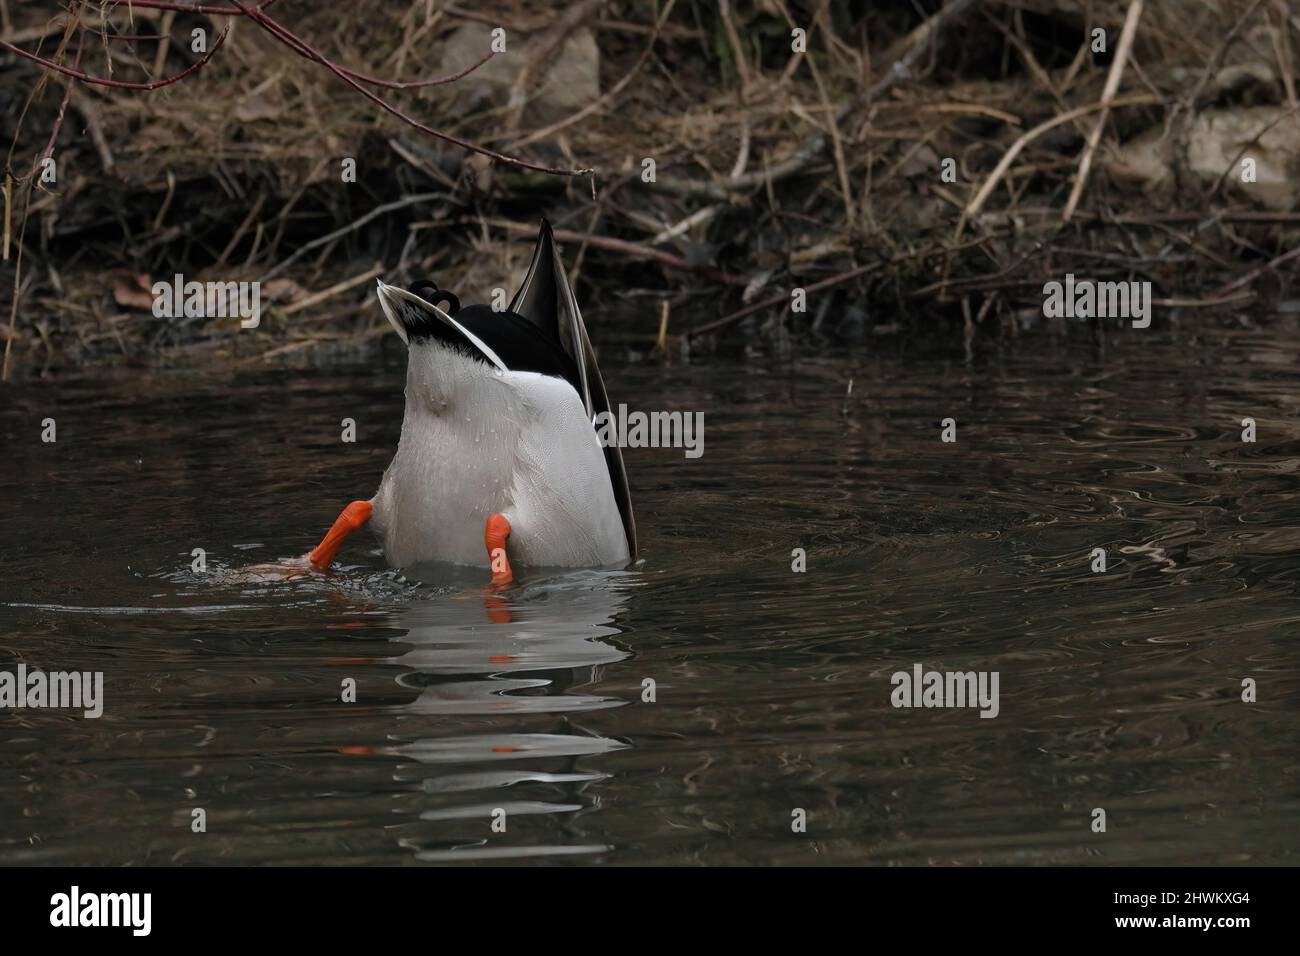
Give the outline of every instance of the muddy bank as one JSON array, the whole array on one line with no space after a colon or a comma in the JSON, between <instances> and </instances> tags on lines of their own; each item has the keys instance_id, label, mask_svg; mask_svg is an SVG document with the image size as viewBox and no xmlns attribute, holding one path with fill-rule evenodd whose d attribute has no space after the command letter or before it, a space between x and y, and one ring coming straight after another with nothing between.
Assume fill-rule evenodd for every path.
<instances>
[{"instance_id":1,"label":"muddy bank","mask_svg":"<svg viewBox=\"0 0 1300 956\"><path fill-rule=\"evenodd\" d=\"M0 29L0 114L7 151L0 329L8 378L100 365L253 365L374 350L388 330L372 296L375 277L403 284L430 276L468 302L514 292L542 215L555 223L581 300L601 343L634 344L640 354L706 355L721 341L776 332L868 347L888 336L994 337L1044 319L1044 284L1072 275L1091 282L1148 282L1153 322L1264 322L1291 303L1300 248L1300 111L1296 93L1300 22L1292 7L1272 2L1077 3L1043 0L896 4L622 2L442 4L175 3L7 5ZM259 283L257 327L226 315L157 315L157 282Z\"/></svg>"}]
</instances>

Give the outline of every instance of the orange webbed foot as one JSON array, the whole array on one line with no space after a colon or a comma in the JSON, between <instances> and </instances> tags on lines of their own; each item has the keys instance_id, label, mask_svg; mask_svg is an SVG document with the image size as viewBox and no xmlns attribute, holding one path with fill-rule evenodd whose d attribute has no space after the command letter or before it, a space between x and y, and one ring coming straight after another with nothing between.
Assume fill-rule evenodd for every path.
<instances>
[{"instance_id":1,"label":"orange webbed foot","mask_svg":"<svg viewBox=\"0 0 1300 956\"><path fill-rule=\"evenodd\" d=\"M492 585L497 587L512 583L513 575L506 550L506 541L512 530L507 518L498 512L488 516L485 528L485 543L492 572Z\"/></svg>"},{"instance_id":2,"label":"orange webbed foot","mask_svg":"<svg viewBox=\"0 0 1300 956\"><path fill-rule=\"evenodd\" d=\"M306 557L311 567L318 571L324 571L328 569L346 538L369 520L374 509L369 501L354 501L345 507L320 543Z\"/></svg>"}]
</instances>

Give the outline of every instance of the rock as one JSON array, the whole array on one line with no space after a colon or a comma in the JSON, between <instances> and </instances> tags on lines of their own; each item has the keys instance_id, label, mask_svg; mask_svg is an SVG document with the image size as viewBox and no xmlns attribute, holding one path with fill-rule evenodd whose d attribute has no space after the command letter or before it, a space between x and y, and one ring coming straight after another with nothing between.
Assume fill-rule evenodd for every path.
<instances>
[{"instance_id":1,"label":"rock","mask_svg":"<svg viewBox=\"0 0 1300 956\"><path fill-rule=\"evenodd\" d=\"M594 35L589 29L583 28L573 32L566 40L557 58L534 67L527 91L528 100L523 116L523 128L535 127L563 119L599 98L599 52ZM530 56L530 38L508 31L506 53L500 53L468 76L448 86L434 87L433 91L456 91L462 96L465 108L470 111L507 104L516 78ZM469 23L457 29L445 43L437 73L445 76L466 70L491 50L492 28L481 23Z\"/></svg>"},{"instance_id":2,"label":"rock","mask_svg":"<svg viewBox=\"0 0 1300 956\"><path fill-rule=\"evenodd\" d=\"M1294 209L1300 196L1300 116L1280 107L1264 106L1254 108L1212 110L1199 113L1188 130L1185 160L1187 168L1206 189L1223 177L1224 187L1272 211ZM1123 145L1105 165L1113 175L1142 183L1147 190L1158 191L1173 186L1172 148L1161 127L1156 127ZM1254 160L1254 182L1243 181L1243 159Z\"/></svg>"}]
</instances>

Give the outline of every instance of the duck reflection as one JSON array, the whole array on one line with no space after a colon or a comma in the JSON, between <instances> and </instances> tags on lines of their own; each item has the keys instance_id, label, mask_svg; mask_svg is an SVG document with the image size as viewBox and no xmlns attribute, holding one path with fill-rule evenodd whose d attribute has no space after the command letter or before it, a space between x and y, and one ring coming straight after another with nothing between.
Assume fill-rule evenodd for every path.
<instances>
[{"instance_id":1,"label":"duck reflection","mask_svg":"<svg viewBox=\"0 0 1300 956\"><path fill-rule=\"evenodd\" d=\"M617 641L621 632L614 620L626 605L629 574L581 570L498 593L472 589L409 605L399 616L406 633L397 640L411 648L385 662L407 668L397 682L419 692L416 700L402 706L398 742L382 751L400 760L393 778L411 788L399 796L399 813L410 813L418 821L399 825L399 842L425 861L509 858L603 852L606 846L580 842L580 818L600 805L590 788L608 775L590 766L592 759L629 746L585 726L587 713L624 705L629 701L584 690L599 681L603 667L631 656ZM448 718L438 736L406 736L416 726L425 731L431 717Z\"/></svg>"}]
</instances>

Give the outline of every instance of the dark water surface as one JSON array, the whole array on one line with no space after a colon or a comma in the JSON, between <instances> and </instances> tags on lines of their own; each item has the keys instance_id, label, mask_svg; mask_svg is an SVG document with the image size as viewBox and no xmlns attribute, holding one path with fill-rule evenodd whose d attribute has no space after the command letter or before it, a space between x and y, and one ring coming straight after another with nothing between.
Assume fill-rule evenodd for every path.
<instances>
[{"instance_id":1,"label":"dark water surface","mask_svg":"<svg viewBox=\"0 0 1300 956\"><path fill-rule=\"evenodd\" d=\"M1106 344L1039 334L978 352L970 366L957 354L771 355L672 367L607 360L606 377L615 403L705 412L705 455L694 461L671 449L626 452L645 560L630 571L523 577L519 587L491 596L484 573L390 573L368 534L347 543L337 573L288 582L246 580L233 571L309 550L346 501L371 496L396 442L402 403L399 355L380 368L126 377L9 387L0 394L0 666L105 672L103 718L52 710L0 711L0 863L800 863L943 864L1294 863L1300 848L1297 635L1300 631L1300 332L1289 326L1265 331L1127 334ZM891 708L891 673L925 668L998 672L1001 711ZM357 443L340 443L341 418L357 420ZM939 420L955 418L959 440L941 443ZM57 444L39 441L43 418L57 420ZM807 549L807 573L791 573L791 550ZM192 549L206 549L208 573L191 572ZM1106 549L1107 573L1090 571L1092 549ZM1258 442L1240 441L1244 417L1257 421ZM358 703L339 701L344 679L356 680ZM1240 700L1245 677L1258 682L1258 702ZM808 833L791 832L794 809L807 811ZM1106 809L1107 832L1092 832L1092 809ZM207 833L191 832L193 809L206 811ZM506 810L506 833L492 832L495 809ZM645 679L656 681L656 702L642 701Z\"/></svg>"}]
</instances>

